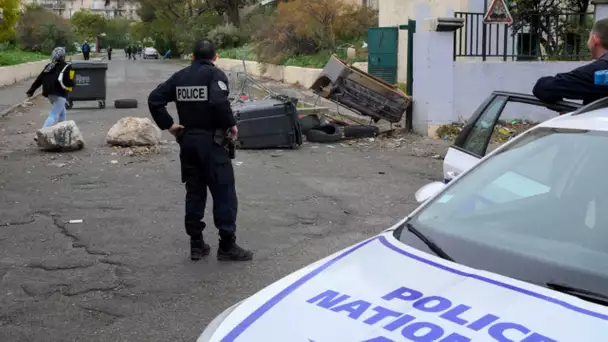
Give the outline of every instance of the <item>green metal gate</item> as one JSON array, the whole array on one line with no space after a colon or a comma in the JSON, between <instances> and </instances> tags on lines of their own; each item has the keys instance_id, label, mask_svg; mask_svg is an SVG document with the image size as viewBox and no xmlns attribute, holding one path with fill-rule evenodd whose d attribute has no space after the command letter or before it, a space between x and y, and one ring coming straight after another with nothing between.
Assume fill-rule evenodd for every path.
<instances>
[{"instance_id":1,"label":"green metal gate","mask_svg":"<svg viewBox=\"0 0 608 342\"><path fill-rule=\"evenodd\" d=\"M398 43L399 27L374 27L368 29L368 72L372 75L382 79L391 84L397 84L398 57Z\"/></svg>"}]
</instances>

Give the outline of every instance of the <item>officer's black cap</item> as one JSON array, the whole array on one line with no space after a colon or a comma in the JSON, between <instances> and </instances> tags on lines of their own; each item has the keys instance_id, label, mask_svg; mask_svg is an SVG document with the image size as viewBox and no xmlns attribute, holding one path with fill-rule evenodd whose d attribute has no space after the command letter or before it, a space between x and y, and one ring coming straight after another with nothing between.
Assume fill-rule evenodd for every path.
<instances>
[{"instance_id":1,"label":"officer's black cap","mask_svg":"<svg viewBox=\"0 0 608 342\"><path fill-rule=\"evenodd\" d=\"M195 60L212 60L216 55L216 51L215 44L211 40L205 39L197 40L194 45L193 51L193 55Z\"/></svg>"}]
</instances>

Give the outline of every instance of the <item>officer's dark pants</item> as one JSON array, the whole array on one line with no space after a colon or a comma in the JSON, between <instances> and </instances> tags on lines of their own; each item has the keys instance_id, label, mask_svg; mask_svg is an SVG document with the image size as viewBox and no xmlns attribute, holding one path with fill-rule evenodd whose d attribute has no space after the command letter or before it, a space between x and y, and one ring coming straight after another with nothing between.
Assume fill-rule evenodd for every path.
<instances>
[{"instance_id":1,"label":"officer's dark pants","mask_svg":"<svg viewBox=\"0 0 608 342\"><path fill-rule=\"evenodd\" d=\"M214 225L218 228L221 239L219 244L234 242L236 229L237 201L234 172L228 152L225 148L213 142L213 132L200 130L191 130L183 134L178 140L180 144L180 156L182 175L182 180L185 184L186 189L185 218L185 226L187 234L195 238L200 237L205 226L203 220L207 197L207 187L213 199L213 211Z\"/></svg>"},{"instance_id":2,"label":"officer's dark pants","mask_svg":"<svg viewBox=\"0 0 608 342\"><path fill-rule=\"evenodd\" d=\"M89 60L89 57L90 53L88 52L84 52L83 54L84 60Z\"/></svg>"}]
</instances>

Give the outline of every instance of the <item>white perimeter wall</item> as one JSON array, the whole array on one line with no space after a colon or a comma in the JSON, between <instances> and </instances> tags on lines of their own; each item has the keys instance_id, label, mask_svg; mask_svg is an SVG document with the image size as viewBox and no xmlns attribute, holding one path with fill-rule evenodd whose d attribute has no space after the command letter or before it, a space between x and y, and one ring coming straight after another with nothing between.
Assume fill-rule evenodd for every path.
<instances>
[{"instance_id":1,"label":"white perimeter wall","mask_svg":"<svg viewBox=\"0 0 608 342\"><path fill-rule=\"evenodd\" d=\"M468 118L474 111L493 90L500 90L531 94L535 82L541 77L569 71L589 62L494 62L490 61L482 62L475 62L455 61L454 66L454 95L453 112L450 120L455 121L461 116ZM545 120L554 115L552 111L542 110L530 113L530 106L523 105L519 106L511 106L503 115L507 118L519 118L540 121Z\"/></svg>"}]
</instances>

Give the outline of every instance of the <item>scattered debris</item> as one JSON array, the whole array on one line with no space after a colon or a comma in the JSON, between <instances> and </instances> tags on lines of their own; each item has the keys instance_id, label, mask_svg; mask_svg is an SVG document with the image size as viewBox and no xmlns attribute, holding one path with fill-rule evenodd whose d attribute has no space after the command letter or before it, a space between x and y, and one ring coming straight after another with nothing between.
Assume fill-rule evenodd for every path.
<instances>
[{"instance_id":1,"label":"scattered debris","mask_svg":"<svg viewBox=\"0 0 608 342\"><path fill-rule=\"evenodd\" d=\"M150 156L148 155L159 154L161 151L161 147L157 145L155 146L139 146L129 147L113 146L114 152L111 153L112 156L135 157Z\"/></svg>"},{"instance_id":2,"label":"scattered debris","mask_svg":"<svg viewBox=\"0 0 608 342\"><path fill-rule=\"evenodd\" d=\"M537 125L539 123L529 120L512 119L514 120L499 120L495 126L492 134L491 143L500 144L504 143L516 136ZM450 124L444 125L438 128L436 133L437 137L447 141L447 140L452 141L458 136L466 124L466 120L459 118L459 120Z\"/></svg>"}]
</instances>

